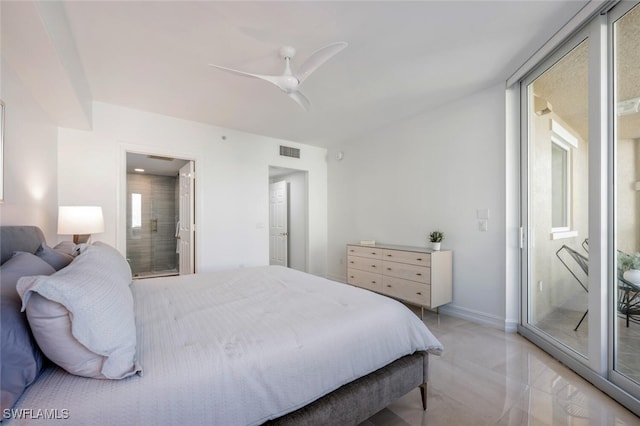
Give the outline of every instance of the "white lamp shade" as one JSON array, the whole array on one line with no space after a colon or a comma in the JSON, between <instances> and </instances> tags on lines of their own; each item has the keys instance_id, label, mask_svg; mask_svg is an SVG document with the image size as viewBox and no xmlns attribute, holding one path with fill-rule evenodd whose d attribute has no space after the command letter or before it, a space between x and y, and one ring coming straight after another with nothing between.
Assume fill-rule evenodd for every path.
<instances>
[{"instance_id":1,"label":"white lamp shade","mask_svg":"<svg viewBox=\"0 0 640 426\"><path fill-rule=\"evenodd\" d=\"M104 232L104 224L102 208L99 206L59 206L58 221L58 234L64 235L79 234L91 234Z\"/></svg>"}]
</instances>

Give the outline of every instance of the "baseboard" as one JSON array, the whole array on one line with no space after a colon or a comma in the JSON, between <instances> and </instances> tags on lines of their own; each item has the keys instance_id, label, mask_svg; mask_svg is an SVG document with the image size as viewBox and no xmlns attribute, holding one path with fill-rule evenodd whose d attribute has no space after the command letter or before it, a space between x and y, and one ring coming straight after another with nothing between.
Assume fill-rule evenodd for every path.
<instances>
[{"instance_id":1,"label":"baseboard","mask_svg":"<svg viewBox=\"0 0 640 426\"><path fill-rule=\"evenodd\" d=\"M482 312L450 304L439 308L440 312L447 315L467 320L468 321L488 326L509 332L517 332L517 324L511 321L507 321L503 318Z\"/></svg>"},{"instance_id":2,"label":"baseboard","mask_svg":"<svg viewBox=\"0 0 640 426\"><path fill-rule=\"evenodd\" d=\"M515 320L505 320L504 323L504 328L505 332L510 333L517 333L517 329L519 324L519 322Z\"/></svg>"},{"instance_id":3,"label":"baseboard","mask_svg":"<svg viewBox=\"0 0 640 426\"><path fill-rule=\"evenodd\" d=\"M448 304L439 308L440 312L447 315L463 319L472 322L488 326L502 330L508 333L516 333L517 331L518 321L509 320L493 315L487 314L483 312ZM346 277L329 274L325 278L342 283L346 283Z\"/></svg>"}]
</instances>

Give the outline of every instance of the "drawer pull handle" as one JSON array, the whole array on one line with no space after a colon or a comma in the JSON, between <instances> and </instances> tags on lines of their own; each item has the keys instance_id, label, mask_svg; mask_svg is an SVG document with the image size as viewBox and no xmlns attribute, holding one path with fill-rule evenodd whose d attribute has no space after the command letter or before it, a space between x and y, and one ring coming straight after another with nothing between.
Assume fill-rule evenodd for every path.
<instances>
[{"instance_id":1,"label":"drawer pull handle","mask_svg":"<svg viewBox=\"0 0 640 426\"><path fill-rule=\"evenodd\" d=\"M420 273L416 273L417 276L422 276L422 274Z\"/></svg>"},{"instance_id":2,"label":"drawer pull handle","mask_svg":"<svg viewBox=\"0 0 640 426\"><path fill-rule=\"evenodd\" d=\"M376 268L376 265L371 265L372 268Z\"/></svg>"},{"instance_id":3,"label":"drawer pull handle","mask_svg":"<svg viewBox=\"0 0 640 426\"><path fill-rule=\"evenodd\" d=\"M390 267L389 267L386 269L390 271L393 269Z\"/></svg>"},{"instance_id":4,"label":"drawer pull handle","mask_svg":"<svg viewBox=\"0 0 640 426\"><path fill-rule=\"evenodd\" d=\"M375 252L370 253L373 255L374 255L378 254Z\"/></svg>"},{"instance_id":5,"label":"drawer pull handle","mask_svg":"<svg viewBox=\"0 0 640 426\"><path fill-rule=\"evenodd\" d=\"M420 292L415 293L418 295L422 295L422 293Z\"/></svg>"},{"instance_id":6,"label":"drawer pull handle","mask_svg":"<svg viewBox=\"0 0 640 426\"><path fill-rule=\"evenodd\" d=\"M350 278L354 278L353 274L352 276L351 274Z\"/></svg>"},{"instance_id":7,"label":"drawer pull handle","mask_svg":"<svg viewBox=\"0 0 640 426\"><path fill-rule=\"evenodd\" d=\"M372 280L372 284L376 284L376 283L375 279L373 282Z\"/></svg>"},{"instance_id":8,"label":"drawer pull handle","mask_svg":"<svg viewBox=\"0 0 640 426\"><path fill-rule=\"evenodd\" d=\"M351 264L355 263L353 262L355 261L350 261Z\"/></svg>"},{"instance_id":9,"label":"drawer pull handle","mask_svg":"<svg viewBox=\"0 0 640 426\"><path fill-rule=\"evenodd\" d=\"M388 257L392 257L392 254L387 254Z\"/></svg>"},{"instance_id":10,"label":"drawer pull handle","mask_svg":"<svg viewBox=\"0 0 640 426\"><path fill-rule=\"evenodd\" d=\"M393 287L391 285L387 285L388 289L389 288Z\"/></svg>"},{"instance_id":11,"label":"drawer pull handle","mask_svg":"<svg viewBox=\"0 0 640 426\"><path fill-rule=\"evenodd\" d=\"M418 261L422 261L424 259L420 258L415 259Z\"/></svg>"}]
</instances>

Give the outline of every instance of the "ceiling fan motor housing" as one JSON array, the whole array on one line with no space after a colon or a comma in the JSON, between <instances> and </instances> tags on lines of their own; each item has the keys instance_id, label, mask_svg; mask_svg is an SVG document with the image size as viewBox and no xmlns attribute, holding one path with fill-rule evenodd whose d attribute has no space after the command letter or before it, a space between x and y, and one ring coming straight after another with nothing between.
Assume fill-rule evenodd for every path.
<instances>
[{"instance_id":1,"label":"ceiling fan motor housing","mask_svg":"<svg viewBox=\"0 0 640 426\"><path fill-rule=\"evenodd\" d=\"M290 46L282 46L280 50L280 55L284 58L292 58L295 56L296 52L295 48L294 48Z\"/></svg>"},{"instance_id":2,"label":"ceiling fan motor housing","mask_svg":"<svg viewBox=\"0 0 640 426\"><path fill-rule=\"evenodd\" d=\"M288 93L292 92L292 91L296 90L299 84L299 80L295 77L292 75L284 75L279 78L278 86L282 89L280 90L282 90Z\"/></svg>"}]
</instances>

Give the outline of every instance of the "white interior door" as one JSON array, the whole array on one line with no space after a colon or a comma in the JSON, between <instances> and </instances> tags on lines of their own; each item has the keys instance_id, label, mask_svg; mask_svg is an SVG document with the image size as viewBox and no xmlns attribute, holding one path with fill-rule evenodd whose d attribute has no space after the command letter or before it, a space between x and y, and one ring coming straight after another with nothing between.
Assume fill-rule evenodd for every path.
<instances>
[{"instance_id":1,"label":"white interior door","mask_svg":"<svg viewBox=\"0 0 640 426\"><path fill-rule=\"evenodd\" d=\"M286 180L270 184L270 265L277 265L288 266L288 188Z\"/></svg>"},{"instance_id":2,"label":"white interior door","mask_svg":"<svg viewBox=\"0 0 640 426\"><path fill-rule=\"evenodd\" d=\"M190 161L180 169L179 176L179 222L177 235L178 241L179 265L179 274L191 274L195 272L194 245L194 235L195 225L193 204L194 196L194 181L195 177L193 161Z\"/></svg>"}]
</instances>

